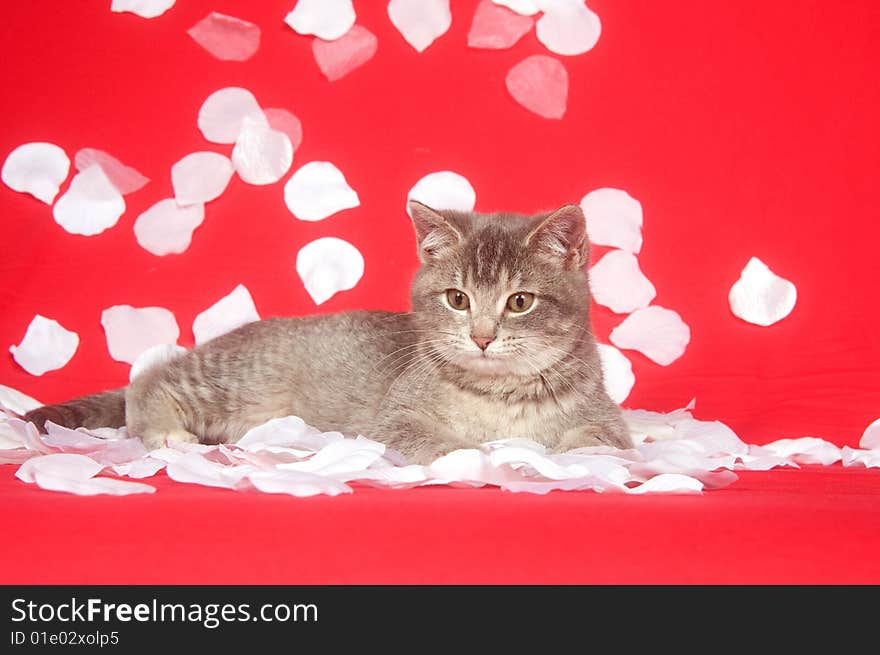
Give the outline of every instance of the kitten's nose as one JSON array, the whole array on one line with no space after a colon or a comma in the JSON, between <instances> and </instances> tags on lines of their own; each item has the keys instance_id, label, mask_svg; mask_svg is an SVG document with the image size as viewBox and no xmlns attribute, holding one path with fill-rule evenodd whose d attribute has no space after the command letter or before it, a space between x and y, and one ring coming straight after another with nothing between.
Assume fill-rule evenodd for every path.
<instances>
[{"instance_id":1,"label":"kitten's nose","mask_svg":"<svg viewBox=\"0 0 880 655\"><path fill-rule=\"evenodd\" d=\"M481 350L485 351L489 344L494 340L494 336L489 337L477 336L472 334L471 338Z\"/></svg>"}]
</instances>

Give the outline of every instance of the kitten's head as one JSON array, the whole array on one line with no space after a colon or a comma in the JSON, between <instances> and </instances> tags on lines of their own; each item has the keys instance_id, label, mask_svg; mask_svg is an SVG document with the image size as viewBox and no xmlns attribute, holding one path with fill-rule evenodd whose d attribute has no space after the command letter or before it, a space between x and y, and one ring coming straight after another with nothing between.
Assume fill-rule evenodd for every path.
<instances>
[{"instance_id":1,"label":"kitten's head","mask_svg":"<svg viewBox=\"0 0 880 655\"><path fill-rule=\"evenodd\" d=\"M584 215L578 206L566 205L552 213L532 216L513 214L483 214L433 209L412 200L409 205L416 234L421 265L412 285L412 304L421 340L444 362L481 375L534 375L549 368L569 354L578 341L589 338L589 286L585 269L589 254Z\"/></svg>"}]
</instances>

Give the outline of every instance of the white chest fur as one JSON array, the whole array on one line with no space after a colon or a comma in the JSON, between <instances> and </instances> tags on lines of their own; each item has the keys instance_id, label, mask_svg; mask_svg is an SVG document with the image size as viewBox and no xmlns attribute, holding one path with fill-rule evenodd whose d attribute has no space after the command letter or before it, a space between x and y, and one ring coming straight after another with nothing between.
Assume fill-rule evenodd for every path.
<instances>
[{"instance_id":1,"label":"white chest fur","mask_svg":"<svg viewBox=\"0 0 880 655\"><path fill-rule=\"evenodd\" d=\"M548 395L539 400L511 399L504 394L498 395L485 394L460 388L448 382L442 389L444 413L443 421L447 430L466 446L473 446L497 439L520 437L528 438L551 447L571 425L570 411L575 400L569 396L556 399Z\"/></svg>"}]
</instances>

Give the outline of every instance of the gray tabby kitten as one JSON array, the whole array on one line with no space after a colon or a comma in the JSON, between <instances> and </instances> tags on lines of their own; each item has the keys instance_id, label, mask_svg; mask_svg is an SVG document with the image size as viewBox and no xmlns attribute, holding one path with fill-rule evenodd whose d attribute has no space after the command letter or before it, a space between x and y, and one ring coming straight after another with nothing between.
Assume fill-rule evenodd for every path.
<instances>
[{"instance_id":1,"label":"gray tabby kitten","mask_svg":"<svg viewBox=\"0 0 880 655\"><path fill-rule=\"evenodd\" d=\"M142 373L128 387L37 409L24 416L42 429L46 420L69 427L125 426L152 450L171 440L208 443L235 442L251 428L273 418L295 414L320 430L365 435L403 453L413 463L426 463L457 448L471 448L501 437L526 437L557 451L602 444L625 448L632 445L619 408L607 397L589 319L588 252L584 215L578 206L568 205L549 215L483 214L434 210L413 200L409 205L417 238L421 264L411 288L412 312L402 313L360 311L295 318L276 318L248 324Z\"/></svg>"}]
</instances>

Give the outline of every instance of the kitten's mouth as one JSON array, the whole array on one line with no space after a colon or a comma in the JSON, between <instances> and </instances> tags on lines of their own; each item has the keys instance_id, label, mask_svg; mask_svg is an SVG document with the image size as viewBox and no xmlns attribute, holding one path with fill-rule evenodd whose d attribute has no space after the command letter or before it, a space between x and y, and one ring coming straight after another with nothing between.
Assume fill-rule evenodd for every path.
<instances>
[{"instance_id":1,"label":"kitten's mouth","mask_svg":"<svg viewBox=\"0 0 880 655\"><path fill-rule=\"evenodd\" d=\"M473 372L485 375L508 375L512 372L508 358L503 355L482 351L478 353L469 352L462 355L459 360L462 367Z\"/></svg>"}]
</instances>

